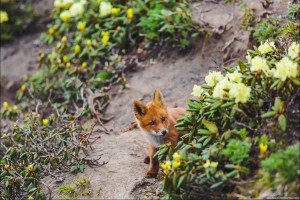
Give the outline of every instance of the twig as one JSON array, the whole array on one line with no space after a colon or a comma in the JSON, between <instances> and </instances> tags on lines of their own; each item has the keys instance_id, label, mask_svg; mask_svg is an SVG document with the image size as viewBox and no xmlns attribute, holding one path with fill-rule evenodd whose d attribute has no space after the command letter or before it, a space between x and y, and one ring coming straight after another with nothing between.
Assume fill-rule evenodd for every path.
<instances>
[{"instance_id":1,"label":"twig","mask_svg":"<svg viewBox=\"0 0 300 200\"><path fill-rule=\"evenodd\" d=\"M287 105L288 108L293 102L295 98L299 95L300 89L299 87L296 92L291 98Z\"/></svg>"},{"instance_id":2,"label":"twig","mask_svg":"<svg viewBox=\"0 0 300 200\"><path fill-rule=\"evenodd\" d=\"M256 129L254 129L247 125L243 123L237 121L233 118L229 116L226 114L224 114L226 117L227 118L234 121L235 124L242 126L249 129L250 130L254 132L256 132Z\"/></svg>"}]
</instances>

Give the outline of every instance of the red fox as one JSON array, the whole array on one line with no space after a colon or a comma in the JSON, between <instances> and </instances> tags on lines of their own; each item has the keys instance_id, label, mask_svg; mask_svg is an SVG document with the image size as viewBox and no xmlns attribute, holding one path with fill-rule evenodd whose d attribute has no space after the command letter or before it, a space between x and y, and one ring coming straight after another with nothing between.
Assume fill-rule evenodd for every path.
<instances>
[{"instance_id":1,"label":"red fox","mask_svg":"<svg viewBox=\"0 0 300 200\"><path fill-rule=\"evenodd\" d=\"M157 151L159 146L170 142L173 147L176 146L181 136L186 133L178 131L175 127L176 121L183 113L187 113L186 109L180 108L175 108L167 109L163 96L159 89L156 89L154 95L153 100L146 105L139 101L135 100L133 104L133 111L138 125L147 139L149 143L149 157L147 156L144 162L146 163L150 163L149 170L144 174L148 178L154 178L157 176L159 168L159 163L157 158L152 158Z\"/></svg>"}]
</instances>

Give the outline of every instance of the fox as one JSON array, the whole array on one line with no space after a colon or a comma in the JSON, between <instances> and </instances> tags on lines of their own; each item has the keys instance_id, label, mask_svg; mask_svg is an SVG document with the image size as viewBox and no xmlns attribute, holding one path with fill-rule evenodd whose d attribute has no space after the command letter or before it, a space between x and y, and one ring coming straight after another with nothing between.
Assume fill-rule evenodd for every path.
<instances>
[{"instance_id":1,"label":"fox","mask_svg":"<svg viewBox=\"0 0 300 200\"><path fill-rule=\"evenodd\" d=\"M149 164L149 169L145 173L145 178L156 178L159 170L159 162L157 157L155 158L153 157L157 151L159 146L163 144L171 143L171 147L175 147L180 139L185 133L176 129L176 120L185 113L189 113L185 109L180 107L174 108L167 108L164 98L162 94L159 89L156 89L154 93L153 99L147 105L136 99L133 103L133 110L134 116L140 129L142 134L144 135L148 142L149 150L149 156L146 157L144 161L145 163Z\"/></svg>"}]
</instances>

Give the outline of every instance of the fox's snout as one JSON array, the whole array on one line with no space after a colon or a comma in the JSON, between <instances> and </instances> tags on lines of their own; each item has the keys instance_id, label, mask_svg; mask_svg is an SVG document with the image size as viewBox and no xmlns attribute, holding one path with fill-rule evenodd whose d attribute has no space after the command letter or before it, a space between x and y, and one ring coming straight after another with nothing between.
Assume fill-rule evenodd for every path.
<instances>
[{"instance_id":1,"label":"fox's snout","mask_svg":"<svg viewBox=\"0 0 300 200\"><path fill-rule=\"evenodd\" d=\"M162 133L162 135L166 135L168 132L168 130L164 130L160 133Z\"/></svg>"}]
</instances>

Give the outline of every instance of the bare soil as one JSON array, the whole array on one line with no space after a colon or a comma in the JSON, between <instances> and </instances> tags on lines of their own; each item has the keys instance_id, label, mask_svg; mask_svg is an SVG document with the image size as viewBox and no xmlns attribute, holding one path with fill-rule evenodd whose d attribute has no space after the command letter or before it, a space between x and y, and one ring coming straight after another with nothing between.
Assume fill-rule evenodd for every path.
<instances>
[{"instance_id":1,"label":"bare soil","mask_svg":"<svg viewBox=\"0 0 300 200\"><path fill-rule=\"evenodd\" d=\"M121 130L129 126L134 119L132 111L132 102L136 99L145 102L150 101L156 88L161 90L169 107L186 107L187 99L192 98L191 94L194 84L202 84L208 71L220 69L223 65L228 66L235 66L238 58L245 60L246 51L252 44L249 38L250 33L240 28L240 21L243 13L239 11L240 7L236 4L232 5L226 4L221 1L201 1L193 4L193 18L206 28L221 33L210 37L206 41L202 38L193 42L192 47L185 53L175 50L161 56L157 59L145 61L137 71L131 72L127 75L126 80L130 87L120 92L118 85L110 91L111 98L110 105L107 110L107 115L116 117L105 126L112 130L109 135L102 132L94 132L93 137L102 136L93 145L89 158L97 158L101 155L101 161L109 162L102 167L92 168L87 166L83 173L79 173L75 175L68 172L59 174L64 182L58 182L49 176L42 180L53 189L77 180L82 177L91 177L91 186L93 193L89 196L82 196L78 198L99 199L124 199L159 198L159 182L162 176L161 171L157 179L144 179L144 174L148 167L143 161L148 152L147 142L142 136L137 128L122 134ZM40 32L22 37L14 43L1 47L1 71L2 77L1 86L6 85L10 81L17 81L25 74L31 74L37 72L37 58L34 54L40 49L48 51L51 49L38 40ZM277 0L267 10L272 12L274 16L285 15L286 6L283 1ZM257 17L265 10L260 3L247 0L248 6L256 7L255 13ZM12 92L4 89L1 93L2 101L12 101ZM53 192L51 197L58 198L57 193ZM101 188L100 195L95 192Z\"/></svg>"}]
</instances>

